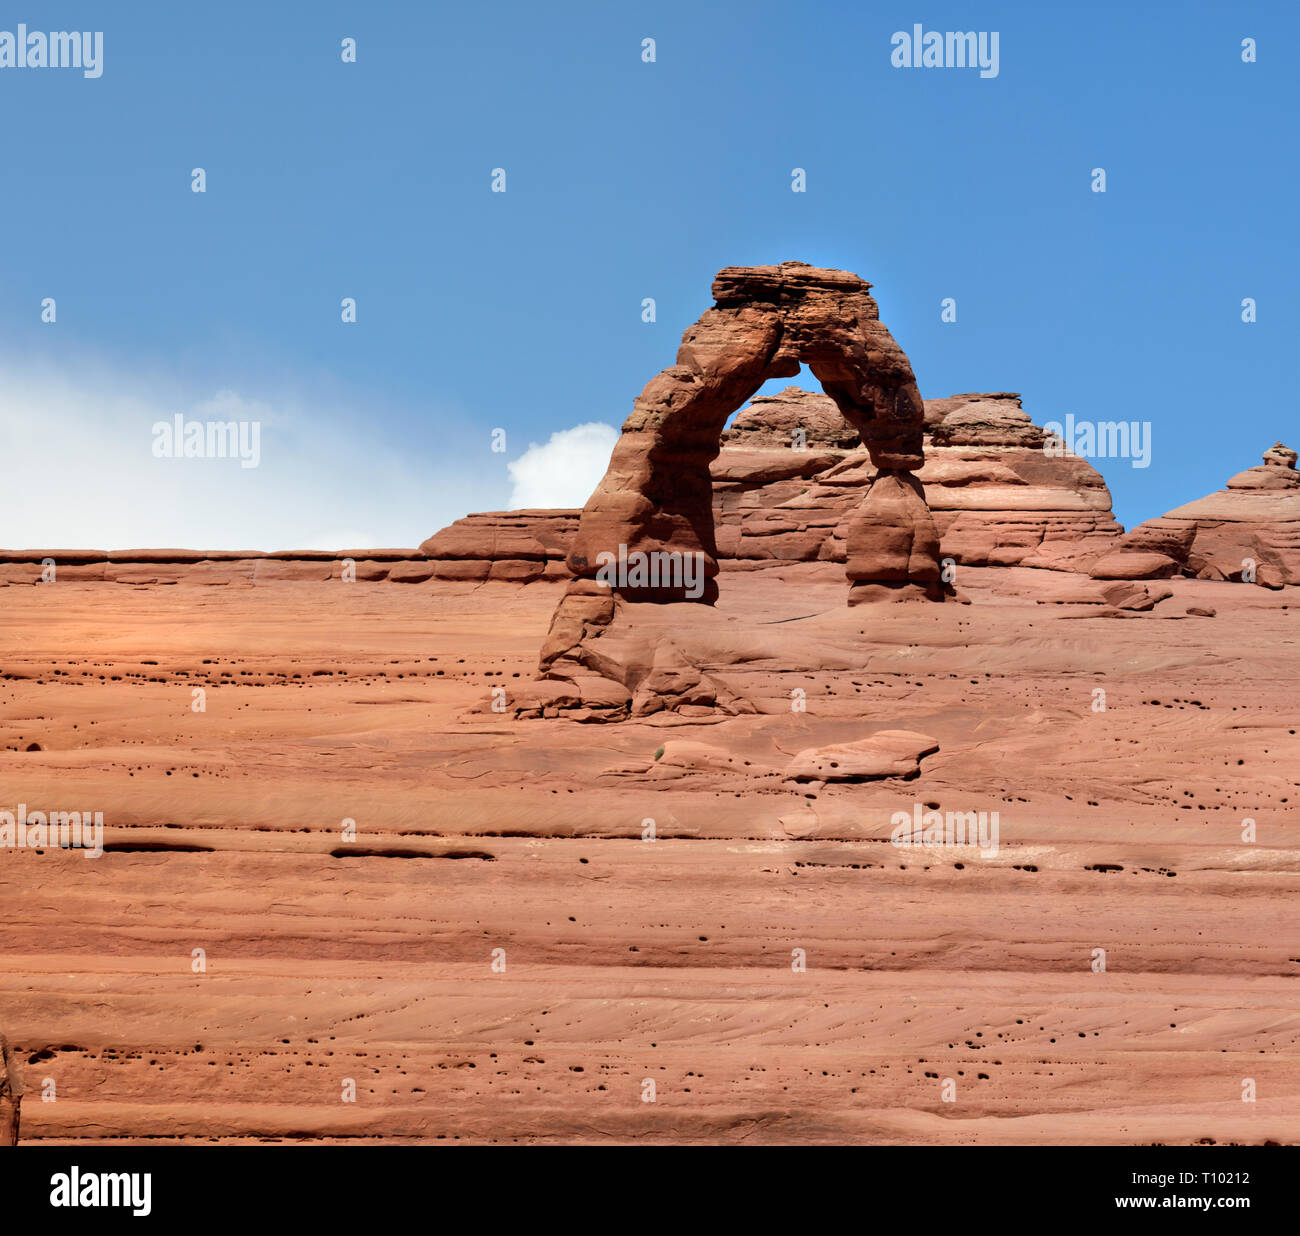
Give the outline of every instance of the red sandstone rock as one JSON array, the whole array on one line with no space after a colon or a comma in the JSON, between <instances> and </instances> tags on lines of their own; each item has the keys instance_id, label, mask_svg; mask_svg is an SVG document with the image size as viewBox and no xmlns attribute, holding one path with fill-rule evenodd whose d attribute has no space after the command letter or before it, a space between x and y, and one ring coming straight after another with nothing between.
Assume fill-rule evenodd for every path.
<instances>
[{"instance_id":1,"label":"red sandstone rock","mask_svg":"<svg viewBox=\"0 0 1300 1236\"><path fill-rule=\"evenodd\" d=\"M434 576L438 580L469 582L481 582L486 580L493 564L491 559L453 560L439 560L435 563Z\"/></svg>"},{"instance_id":2,"label":"red sandstone rock","mask_svg":"<svg viewBox=\"0 0 1300 1236\"><path fill-rule=\"evenodd\" d=\"M648 646L622 637L632 615L615 609L617 639L589 628L590 592L577 586L594 577L628 602L716 601L717 549L711 464L718 454L724 422L769 378L794 376L805 362L846 421L857 431L881 477L848 518L848 567L855 603L876 598L858 587L879 583L939 598L938 542L920 485L904 475L921 465L924 409L907 358L881 323L867 283L855 275L791 261L778 267L725 268L713 282L714 305L685 333L676 364L649 381L625 423L605 475L584 508L566 560L578 580L561 602L539 659L542 674L560 674L560 659L585 666L633 690L632 715L644 715L657 709L744 708L743 702L720 698L714 681L665 637ZM671 578L644 585L602 576L610 562L646 558L692 560L704 578L698 592ZM615 661L585 645L588 638L603 648L637 649ZM799 533L795 521L779 521L757 535Z\"/></svg>"},{"instance_id":3,"label":"red sandstone rock","mask_svg":"<svg viewBox=\"0 0 1300 1236\"><path fill-rule=\"evenodd\" d=\"M1110 495L1100 474L1080 457L1046 455L1043 450L1044 433L1022 409L1018 394L964 395L928 402L929 432L926 467L918 473L939 530L944 555L963 565L1050 565L1064 553L1096 552L1111 545L1121 529L1112 516Z\"/></svg>"},{"instance_id":4,"label":"red sandstone rock","mask_svg":"<svg viewBox=\"0 0 1300 1236\"><path fill-rule=\"evenodd\" d=\"M862 585L887 584L914 585L936 591L939 578L939 539L919 481L908 473L881 471L873 481L863 501L850 518L847 536L847 573L854 586L850 596L850 605L864 600Z\"/></svg>"},{"instance_id":5,"label":"red sandstone rock","mask_svg":"<svg viewBox=\"0 0 1300 1236\"><path fill-rule=\"evenodd\" d=\"M252 577L255 582L284 581L315 581L328 580L332 573L332 564L328 562L305 561L298 562L260 560L253 564ZM229 569L224 566L213 573L216 581L225 582L231 577Z\"/></svg>"},{"instance_id":6,"label":"red sandstone rock","mask_svg":"<svg viewBox=\"0 0 1300 1236\"><path fill-rule=\"evenodd\" d=\"M1234 475L1221 491L1185 505L1135 528L1122 543L1134 549L1152 549L1175 558L1188 574L1207 579L1243 579L1253 572L1257 583L1270 587L1300 584L1300 474L1296 470L1296 452L1278 442L1263 457L1262 464Z\"/></svg>"},{"instance_id":7,"label":"red sandstone rock","mask_svg":"<svg viewBox=\"0 0 1300 1236\"><path fill-rule=\"evenodd\" d=\"M1132 550L1115 550L1103 554L1092 563L1088 573L1095 579L1110 580L1131 580L1165 578L1178 574L1179 566L1175 560L1162 554Z\"/></svg>"},{"instance_id":8,"label":"red sandstone rock","mask_svg":"<svg viewBox=\"0 0 1300 1236\"><path fill-rule=\"evenodd\" d=\"M966 566L1023 564L1082 570L1102 552L1115 547L1120 528L1112 516L1110 496L1100 475L1083 458L1046 456L1042 450L1043 431L1031 422L1014 393L956 395L926 402L925 464L918 472L944 555ZM858 436L827 394L789 387L778 395L755 397L722 435L722 448L711 466L715 544L721 569L748 569L793 561L844 560L849 515L861 501L877 472ZM425 541L423 551L440 560L493 559L507 555L503 535L535 538L546 546L547 578L561 577L550 569L564 557L580 512L560 510L472 514Z\"/></svg>"},{"instance_id":9,"label":"red sandstone rock","mask_svg":"<svg viewBox=\"0 0 1300 1236\"><path fill-rule=\"evenodd\" d=\"M856 781L893 777L909 779L919 774L919 760L939 750L939 742L931 736L908 730L884 730L858 741L808 749L798 753L786 768L786 777L796 781Z\"/></svg>"},{"instance_id":10,"label":"red sandstone rock","mask_svg":"<svg viewBox=\"0 0 1300 1236\"><path fill-rule=\"evenodd\" d=\"M0 1035L0 1147L12 1147L18 1144L20 1128L21 1089L18 1083L15 1065L4 1037Z\"/></svg>"},{"instance_id":11,"label":"red sandstone rock","mask_svg":"<svg viewBox=\"0 0 1300 1236\"><path fill-rule=\"evenodd\" d=\"M926 461L918 475L945 555L964 565L1058 565L1067 553L1090 557L1114 545L1120 528L1111 515L1110 496L1100 475L1081 458L1045 456L1041 448L1044 434L1020 407L1019 396L1001 393L927 401ZM786 445L795 408L810 426L806 456L819 456L828 449L823 427L834 406L825 395L789 388L771 405L755 399L744 436L729 430L714 469L719 551L747 563L793 560L844 560L848 515L876 473L863 450L839 450L837 463L819 472L798 474L791 468L792 480L769 480L770 461L795 461L802 456ZM766 451L752 448L733 460L732 451L763 440L761 423L770 414L776 426Z\"/></svg>"},{"instance_id":12,"label":"red sandstone rock","mask_svg":"<svg viewBox=\"0 0 1300 1236\"><path fill-rule=\"evenodd\" d=\"M1118 609L1135 612L1145 612L1150 610L1161 601L1173 595L1169 587L1151 587L1127 580L1116 580L1106 584L1100 588L1100 594L1108 604Z\"/></svg>"},{"instance_id":13,"label":"red sandstone rock","mask_svg":"<svg viewBox=\"0 0 1300 1236\"><path fill-rule=\"evenodd\" d=\"M561 659L590 668L590 655L585 649L585 643L595 628L607 626L614 616L614 598L609 589L602 587L593 580L579 580L572 583L554 612L540 658L541 673L549 673Z\"/></svg>"},{"instance_id":14,"label":"red sandstone rock","mask_svg":"<svg viewBox=\"0 0 1300 1236\"><path fill-rule=\"evenodd\" d=\"M738 450L789 450L794 458L804 457L820 446L842 451L861 448L861 438L857 428L846 420L831 397L823 392L814 392L791 386L775 395L755 396L746 408L739 412L728 429L722 433L723 447Z\"/></svg>"},{"instance_id":15,"label":"red sandstone rock","mask_svg":"<svg viewBox=\"0 0 1300 1236\"><path fill-rule=\"evenodd\" d=\"M670 740L665 743L650 765L649 770L656 778L669 780L700 773L718 772L741 773L754 776L761 770L739 755L715 744L686 740Z\"/></svg>"},{"instance_id":16,"label":"red sandstone rock","mask_svg":"<svg viewBox=\"0 0 1300 1236\"><path fill-rule=\"evenodd\" d=\"M393 565L386 575L391 582L400 583L420 583L433 577L435 568L433 563L406 562Z\"/></svg>"},{"instance_id":17,"label":"red sandstone rock","mask_svg":"<svg viewBox=\"0 0 1300 1236\"><path fill-rule=\"evenodd\" d=\"M795 375L806 363L845 419L861 435L876 467L909 471L922 465L923 406L907 359L881 322L867 282L852 274L792 262L776 266L723 269L713 284L715 303L683 337L676 364L652 379L639 397L615 447L607 473L584 508L567 560L576 576L595 576L601 554L669 552L703 554L706 577L717 575L711 463L718 453L724 422L769 378ZM683 599L679 590L629 591L629 600ZM717 598L711 581L702 600Z\"/></svg>"},{"instance_id":18,"label":"red sandstone rock","mask_svg":"<svg viewBox=\"0 0 1300 1236\"><path fill-rule=\"evenodd\" d=\"M467 516L428 538L420 547L420 552L434 559L542 559L563 558L577 526L577 512L522 509L508 512L492 512Z\"/></svg>"},{"instance_id":19,"label":"red sandstone rock","mask_svg":"<svg viewBox=\"0 0 1300 1236\"><path fill-rule=\"evenodd\" d=\"M447 578L458 577L454 567L447 571L439 560L433 563L419 550L384 548L343 551L241 551L162 549L103 551L53 549L0 551L0 584L41 584L48 560L54 563L54 583L103 581L138 586L182 584L223 585L253 585L284 580L303 582L346 578L361 581L415 582L435 576ZM471 564L460 574L485 580L492 566L486 561L480 565ZM531 578L533 573L505 568L502 573ZM560 562L562 550L553 559Z\"/></svg>"},{"instance_id":20,"label":"red sandstone rock","mask_svg":"<svg viewBox=\"0 0 1300 1236\"><path fill-rule=\"evenodd\" d=\"M1038 570L969 567L961 576L971 607L849 609L842 565L810 560L728 575L718 605L645 606L699 669L756 711L692 716L664 709L592 732L595 706L526 719L512 704L530 688L578 701L631 696L606 678L529 682L558 589L439 581L425 594L385 583L283 582L209 589L82 583L9 589L0 610L6 705L0 718L0 804L102 809L109 850L93 862L74 852L0 851L0 1025L25 1073L22 1144L78 1146L222 1142L740 1144L1300 1142L1300 1067L1285 1030L1297 958L1294 685L1285 661L1297 618L1291 594L1179 576L1158 608L1217 607L1225 621L1100 620L1097 582ZM786 783L780 772L798 752L855 742L877 725L920 731L941 744L915 778ZM940 811L1001 810L999 855L899 850L890 844L891 815L934 803ZM739 759L657 777L652 753L679 740L704 742ZM958 1078L961 1120L949 1119L924 1068ZM1239 1102L1241 1077L1266 1077L1254 1105ZM505 685L512 712L475 711ZM358 824L355 856L338 839L344 815ZM193 686L210 687L205 715L189 711ZM358 1103L338 1102L342 1077L358 1079ZM1243 814L1258 820L1259 845L1241 842ZM1108 974L1087 972L1094 948L1107 949ZM658 1078L659 1102L640 1102L643 1077ZM807 950L808 973L791 975L793 948ZM57 1081L58 1102L38 1101L44 1077ZM1094 686L1107 688L1109 711L1091 711ZM207 949L208 973L192 971L195 947Z\"/></svg>"}]
</instances>

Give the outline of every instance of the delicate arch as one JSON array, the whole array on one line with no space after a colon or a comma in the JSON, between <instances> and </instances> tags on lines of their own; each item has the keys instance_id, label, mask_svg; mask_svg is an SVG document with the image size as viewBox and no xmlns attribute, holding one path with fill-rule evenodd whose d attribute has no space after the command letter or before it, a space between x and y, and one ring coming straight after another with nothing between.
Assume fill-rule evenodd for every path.
<instances>
[{"instance_id":1,"label":"delicate arch","mask_svg":"<svg viewBox=\"0 0 1300 1236\"><path fill-rule=\"evenodd\" d=\"M606 473L585 506L566 562L576 578L556 614L543 656L543 669L583 634L583 624L612 606L610 590L595 580L604 556L667 553L702 555L705 586L696 596L680 585L612 589L629 601L715 601L717 566L710 470L726 420L770 379L794 377L805 363L848 421L859 431L878 473L849 526L847 573L855 589L872 584L920 584L938 596L938 540L921 485L909 474L922 466L924 409L908 359L881 321L868 282L851 273L789 261L778 266L728 267L719 272L712 287L715 304L684 334L675 364L649 380L624 425Z\"/></svg>"}]
</instances>

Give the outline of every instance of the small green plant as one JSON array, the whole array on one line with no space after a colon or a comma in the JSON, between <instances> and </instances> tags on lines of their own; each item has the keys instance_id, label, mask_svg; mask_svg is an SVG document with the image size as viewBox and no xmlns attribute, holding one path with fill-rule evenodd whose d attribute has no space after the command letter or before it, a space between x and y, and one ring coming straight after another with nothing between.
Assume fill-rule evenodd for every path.
<instances>
[{"instance_id":1,"label":"small green plant","mask_svg":"<svg viewBox=\"0 0 1300 1236\"><path fill-rule=\"evenodd\" d=\"M653 760L658 761L663 756L665 748L662 746L656 749L653 755Z\"/></svg>"}]
</instances>

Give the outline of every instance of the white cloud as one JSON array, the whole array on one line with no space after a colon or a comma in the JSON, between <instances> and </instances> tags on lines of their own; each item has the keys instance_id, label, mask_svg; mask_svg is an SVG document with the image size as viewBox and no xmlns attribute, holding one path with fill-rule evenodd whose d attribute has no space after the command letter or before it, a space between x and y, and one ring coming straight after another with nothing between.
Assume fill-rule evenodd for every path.
<instances>
[{"instance_id":1,"label":"white cloud","mask_svg":"<svg viewBox=\"0 0 1300 1236\"><path fill-rule=\"evenodd\" d=\"M613 448L619 437L619 430L606 423L591 422L553 433L545 445L532 444L518 459L507 465L513 485L508 509L545 508L580 508L585 504L607 469Z\"/></svg>"},{"instance_id":2,"label":"white cloud","mask_svg":"<svg viewBox=\"0 0 1300 1236\"><path fill-rule=\"evenodd\" d=\"M218 389L197 390L169 380L123 373L109 366L77 370L0 357L0 455L3 459L9 499L0 508L0 548L57 548L334 549L416 546L427 536L471 510L500 509L507 485L499 456L470 445L471 428L459 426L454 412L435 419L433 432L414 441L390 441L382 413L336 394L328 407L317 396ZM258 466L244 468L238 458L155 457L153 426L179 414L190 420L246 421L260 425Z\"/></svg>"}]
</instances>

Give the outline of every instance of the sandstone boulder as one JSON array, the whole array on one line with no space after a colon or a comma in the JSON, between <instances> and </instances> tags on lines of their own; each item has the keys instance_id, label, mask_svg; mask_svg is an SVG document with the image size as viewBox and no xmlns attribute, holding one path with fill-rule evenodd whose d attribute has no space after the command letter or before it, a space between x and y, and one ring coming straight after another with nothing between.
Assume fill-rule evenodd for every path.
<instances>
[{"instance_id":1,"label":"sandstone boulder","mask_svg":"<svg viewBox=\"0 0 1300 1236\"><path fill-rule=\"evenodd\" d=\"M1155 605L1173 595L1172 589L1164 586L1153 587L1132 581L1124 580L1114 580L1100 587L1100 594L1109 605L1121 610L1136 612L1145 612L1153 609Z\"/></svg>"},{"instance_id":2,"label":"sandstone boulder","mask_svg":"<svg viewBox=\"0 0 1300 1236\"><path fill-rule=\"evenodd\" d=\"M1179 565L1176 560L1159 553L1117 549L1103 554L1090 565L1089 574L1096 580L1131 580L1167 578L1179 573Z\"/></svg>"},{"instance_id":3,"label":"sandstone boulder","mask_svg":"<svg viewBox=\"0 0 1300 1236\"><path fill-rule=\"evenodd\" d=\"M786 770L786 777L796 781L856 781L894 777L909 779L919 775L919 760L939 750L937 739L910 730L885 730L859 741L803 750L792 759Z\"/></svg>"}]
</instances>

